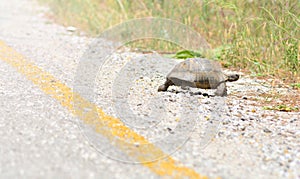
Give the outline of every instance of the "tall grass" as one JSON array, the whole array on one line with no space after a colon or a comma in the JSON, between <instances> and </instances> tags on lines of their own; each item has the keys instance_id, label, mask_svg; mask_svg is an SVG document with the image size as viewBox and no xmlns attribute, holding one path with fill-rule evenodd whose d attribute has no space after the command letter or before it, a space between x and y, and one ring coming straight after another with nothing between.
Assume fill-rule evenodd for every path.
<instances>
[{"instance_id":1,"label":"tall grass","mask_svg":"<svg viewBox=\"0 0 300 179\"><path fill-rule=\"evenodd\" d=\"M38 0L49 5L54 13L56 20L64 24L73 25L78 27L92 35L97 34L109 27L129 19L136 18L153 16L173 19L181 22L193 28L206 38L213 48L213 54L209 57L221 60L225 66L234 67L247 70L253 74L273 76L299 83L300 79L300 64L299 56L300 46L299 42L300 36L300 4L298 0L261 0L261 1L249 0L245 1L237 0L141 0ZM174 45L164 42L147 43L141 42L137 42L132 45L142 47L146 44L150 48L161 51L173 51L177 49Z\"/></svg>"}]
</instances>

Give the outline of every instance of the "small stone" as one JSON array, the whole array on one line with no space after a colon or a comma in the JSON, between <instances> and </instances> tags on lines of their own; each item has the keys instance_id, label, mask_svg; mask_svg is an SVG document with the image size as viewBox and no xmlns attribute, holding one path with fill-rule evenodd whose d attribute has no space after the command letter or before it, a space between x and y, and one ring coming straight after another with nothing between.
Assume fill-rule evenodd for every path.
<instances>
[{"instance_id":1,"label":"small stone","mask_svg":"<svg viewBox=\"0 0 300 179\"><path fill-rule=\"evenodd\" d=\"M174 134L174 133L171 128L168 127L167 129L170 134Z\"/></svg>"},{"instance_id":2,"label":"small stone","mask_svg":"<svg viewBox=\"0 0 300 179\"><path fill-rule=\"evenodd\" d=\"M254 120L256 119L250 116L249 120L250 118L250 120Z\"/></svg>"},{"instance_id":3,"label":"small stone","mask_svg":"<svg viewBox=\"0 0 300 179\"><path fill-rule=\"evenodd\" d=\"M78 29L76 27L70 26L68 28L67 26L67 31L72 32L74 32Z\"/></svg>"},{"instance_id":4,"label":"small stone","mask_svg":"<svg viewBox=\"0 0 300 179\"><path fill-rule=\"evenodd\" d=\"M170 98L169 101L172 102L176 102L176 99L174 99Z\"/></svg>"},{"instance_id":5,"label":"small stone","mask_svg":"<svg viewBox=\"0 0 300 179\"><path fill-rule=\"evenodd\" d=\"M242 99L246 100L249 99L245 96L243 96Z\"/></svg>"},{"instance_id":6,"label":"small stone","mask_svg":"<svg viewBox=\"0 0 300 179\"><path fill-rule=\"evenodd\" d=\"M205 101L204 104L210 104L212 102L209 101Z\"/></svg>"},{"instance_id":7,"label":"small stone","mask_svg":"<svg viewBox=\"0 0 300 179\"><path fill-rule=\"evenodd\" d=\"M272 131L270 129L266 128L265 128L262 130L266 133L272 133Z\"/></svg>"}]
</instances>

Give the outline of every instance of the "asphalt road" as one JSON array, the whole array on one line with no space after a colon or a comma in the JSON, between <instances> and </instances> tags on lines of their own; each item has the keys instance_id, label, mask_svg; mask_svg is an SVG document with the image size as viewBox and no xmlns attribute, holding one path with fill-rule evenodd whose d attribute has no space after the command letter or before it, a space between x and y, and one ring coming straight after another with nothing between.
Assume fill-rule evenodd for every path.
<instances>
[{"instance_id":1,"label":"asphalt road","mask_svg":"<svg viewBox=\"0 0 300 179\"><path fill-rule=\"evenodd\" d=\"M145 167L138 165L128 165L108 158L95 150L87 141L85 137L81 132L75 120L75 116L69 111L35 85L23 75L14 68L0 59L0 117L0 133L1 137L0 158L0 178L100 178L120 178L124 177L131 178L140 178L143 176L155 177L155 175ZM62 27L56 25L48 24L46 19L41 18L42 9L37 7L37 5L31 1L0 1L0 38L21 53L38 66L43 68L55 75L58 79L71 86L73 78L74 70L70 64L72 63L76 64L76 60L81 55L83 48L89 41L84 38L83 39L70 37L69 33Z\"/></svg>"}]
</instances>

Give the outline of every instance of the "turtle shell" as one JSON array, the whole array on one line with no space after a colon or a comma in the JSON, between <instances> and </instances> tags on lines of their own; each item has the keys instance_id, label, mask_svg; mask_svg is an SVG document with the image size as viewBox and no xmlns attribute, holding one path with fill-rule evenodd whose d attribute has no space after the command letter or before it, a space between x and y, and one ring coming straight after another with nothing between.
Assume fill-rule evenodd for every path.
<instances>
[{"instance_id":1,"label":"turtle shell","mask_svg":"<svg viewBox=\"0 0 300 179\"><path fill-rule=\"evenodd\" d=\"M167 78L173 82L176 86L187 86L206 89L216 89L220 83L225 81L226 79L226 75L224 75L219 64L217 62L210 60L202 58L192 58L184 61L176 65L172 70L167 76Z\"/></svg>"}]
</instances>

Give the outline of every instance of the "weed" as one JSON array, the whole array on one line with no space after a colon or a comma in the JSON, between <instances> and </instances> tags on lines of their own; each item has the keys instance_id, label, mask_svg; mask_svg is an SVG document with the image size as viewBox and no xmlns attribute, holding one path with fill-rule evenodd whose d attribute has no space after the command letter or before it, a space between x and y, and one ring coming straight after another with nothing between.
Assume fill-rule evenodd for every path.
<instances>
[{"instance_id":1,"label":"weed","mask_svg":"<svg viewBox=\"0 0 300 179\"><path fill-rule=\"evenodd\" d=\"M250 0L246 1L228 0L204 0L200 1L196 0L175 0L171 1L161 0L138 0L134 1L126 0L84 0L38 0L49 5L54 13L56 20L64 24L72 25L78 27L92 35L96 35L109 27L130 19L150 16L168 18L181 22L191 27L201 34L210 44L213 49L209 54L202 54L210 58L221 60L227 67L234 67L238 69L245 69L254 74L259 74L285 79L295 83L300 81L299 39L300 37L300 4L298 0L268 0L254 1ZM127 44L131 47L136 47L168 52L172 51L183 50L174 44L158 40L141 40Z\"/></svg>"},{"instance_id":2,"label":"weed","mask_svg":"<svg viewBox=\"0 0 300 179\"><path fill-rule=\"evenodd\" d=\"M263 109L266 110L274 110L288 112L295 111L299 111L299 108L297 107L292 107L285 105L280 105L276 106L264 106Z\"/></svg>"}]
</instances>

